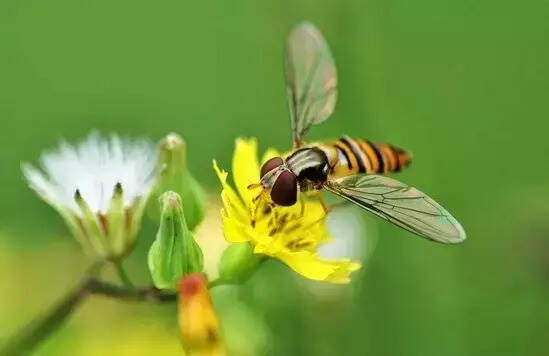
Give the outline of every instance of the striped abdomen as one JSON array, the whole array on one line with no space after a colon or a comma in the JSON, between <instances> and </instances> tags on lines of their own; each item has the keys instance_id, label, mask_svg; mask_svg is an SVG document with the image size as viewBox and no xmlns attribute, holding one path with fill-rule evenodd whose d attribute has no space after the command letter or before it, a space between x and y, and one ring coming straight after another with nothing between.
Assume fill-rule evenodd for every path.
<instances>
[{"instance_id":1,"label":"striped abdomen","mask_svg":"<svg viewBox=\"0 0 549 356\"><path fill-rule=\"evenodd\" d=\"M411 155L406 151L386 143L375 143L362 139L355 139L348 137L344 137L337 140L317 145L324 152L328 158L331 169L331 176L340 177L358 173L377 174L381 174L391 172L397 172L408 165L411 160Z\"/></svg>"}]
</instances>

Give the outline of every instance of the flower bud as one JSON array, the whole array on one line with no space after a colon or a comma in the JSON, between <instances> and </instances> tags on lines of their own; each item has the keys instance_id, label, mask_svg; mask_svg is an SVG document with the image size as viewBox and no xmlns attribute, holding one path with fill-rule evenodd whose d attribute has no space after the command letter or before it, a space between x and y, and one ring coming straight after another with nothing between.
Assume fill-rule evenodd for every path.
<instances>
[{"instance_id":1,"label":"flower bud","mask_svg":"<svg viewBox=\"0 0 549 356\"><path fill-rule=\"evenodd\" d=\"M243 283L254 273L259 265L265 258L261 255L253 253L253 248L250 243L244 242L246 243L234 243L225 249L221 258L219 265L219 274L222 281L230 283Z\"/></svg>"},{"instance_id":2,"label":"flower bud","mask_svg":"<svg viewBox=\"0 0 549 356\"><path fill-rule=\"evenodd\" d=\"M160 143L159 148L159 160L162 170L159 184L156 190L156 195L159 196L164 192L169 190L177 192L182 198L184 205L184 211L188 226L191 231L201 222L204 216L205 202L205 195L203 189L191 174L187 167L186 150L186 145L184 140L177 134L171 133L164 138ZM156 211L159 211L158 206Z\"/></svg>"},{"instance_id":3,"label":"flower bud","mask_svg":"<svg viewBox=\"0 0 549 356\"><path fill-rule=\"evenodd\" d=\"M209 293L206 279L200 274L191 274L181 279L178 288L179 299L178 308L178 319L181 338L186 355L191 356L221 356L226 354L221 340L220 323L213 306Z\"/></svg>"},{"instance_id":4,"label":"flower bud","mask_svg":"<svg viewBox=\"0 0 549 356\"><path fill-rule=\"evenodd\" d=\"M159 229L155 240L151 246L148 257L148 264L154 284L157 288L175 290L178 281L182 277L191 273L201 272L203 268L203 257L201 249L194 239L192 232L188 228L184 214L180 196L174 192L170 191L163 194L160 199L160 203L162 210Z\"/></svg>"}]
</instances>

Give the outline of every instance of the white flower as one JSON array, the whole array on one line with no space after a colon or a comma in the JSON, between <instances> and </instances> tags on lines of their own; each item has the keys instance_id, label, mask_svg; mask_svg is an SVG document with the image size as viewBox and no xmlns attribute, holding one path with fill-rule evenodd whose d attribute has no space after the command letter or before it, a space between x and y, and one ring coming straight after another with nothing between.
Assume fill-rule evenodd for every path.
<instances>
[{"instance_id":1,"label":"white flower","mask_svg":"<svg viewBox=\"0 0 549 356\"><path fill-rule=\"evenodd\" d=\"M31 189L60 213L84 248L106 258L118 258L125 254L133 246L146 202L157 180L158 173L157 164L158 151L155 145L146 139L133 140L120 138L114 134L107 140L94 130L88 137L77 145L71 145L63 140L57 149L43 154L40 160L41 171L29 164L22 164L22 169Z\"/></svg>"}]
</instances>

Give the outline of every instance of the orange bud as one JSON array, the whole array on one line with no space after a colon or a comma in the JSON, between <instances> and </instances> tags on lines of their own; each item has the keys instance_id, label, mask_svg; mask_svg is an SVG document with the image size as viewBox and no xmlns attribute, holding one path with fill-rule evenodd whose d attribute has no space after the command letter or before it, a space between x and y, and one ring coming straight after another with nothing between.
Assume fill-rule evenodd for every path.
<instances>
[{"instance_id":1,"label":"orange bud","mask_svg":"<svg viewBox=\"0 0 549 356\"><path fill-rule=\"evenodd\" d=\"M179 313L178 317L180 332L184 350L188 356L222 356L226 355L220 333L220 323L214 309L208 289L208 283L202 274L190 274L181 279L178 286L179 298Z\"/></svg>"}]
</instances>

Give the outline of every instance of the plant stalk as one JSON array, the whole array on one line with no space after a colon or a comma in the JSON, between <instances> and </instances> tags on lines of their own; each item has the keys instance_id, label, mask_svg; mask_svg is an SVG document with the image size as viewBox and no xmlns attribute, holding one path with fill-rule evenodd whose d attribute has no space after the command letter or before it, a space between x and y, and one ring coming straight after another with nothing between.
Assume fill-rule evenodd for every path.
<instances>
[{"instance_id":1,"label":"plant stalk","mask_svg":"<svg viewBox=\"0 0 549 356\"><path fill-rule=\"evenodd\" d=\"M115 267L120 280L125 287L132 289L134 288L134 286L124 268L121 261L114 261L113 263Z\"/></svg>"},{"instance_id":2,"label":"plant stalk","mask_svg":"<svg viewBox=\"0 0 549 356\"><path fill-rule=\"evenodd\" d=\"M93 266L80 283L72 290L66 294L64 298L42 316L36 319L12 338L8 342L0 351L0 356L21 356L30 354L32 350L60 327L63 323L83 300L88 296L93 295L105 296L126 301L141 301L159 303L168 303L177 301L177 294L164 292L154 287L143 287L137 288L132 285L122 287L94 278L102 264L98 264ZM225 284L224 280L218 279L209 283L209 289L219 285Z\"/></svg>"},{"instance_id":3,"label":"plant stalk","mask_svg":"<svg viewBox=\"0 0 549 356\"><path fill-rule=\"evenodd\" d=\"M52 334L67 318L84 299L88 294L88 286L93 277L99 270L102 263L97 263L90 268L80 283L52 308L43 315L33 321L8 342L0 351L0 355L5 356L11 355L18 356L27 355L42 341Z\"/></svg>"},{"instance_id":4,"label":"plant stalk","mask_svg":"<svg viewBox=\"0 0 549 356\"><path fill-rule=\"evenodd\" d=\"M130 288L121 287L95 279L90 281L87 288L90 294L106 296L109 297L129 301L147 301L160 303L165 302L175 302L178 296L174 293L166 293L154 287Z\"/></svg>"}]
</instances>

